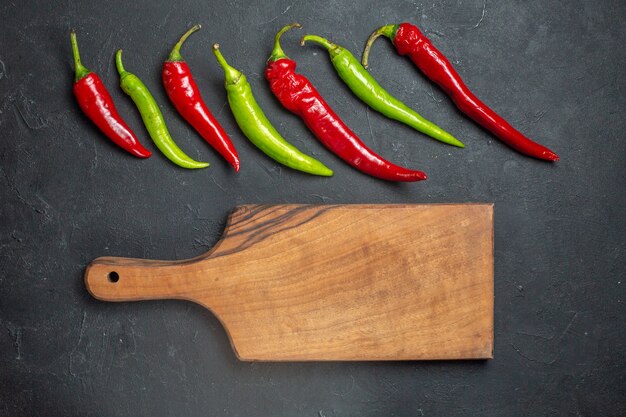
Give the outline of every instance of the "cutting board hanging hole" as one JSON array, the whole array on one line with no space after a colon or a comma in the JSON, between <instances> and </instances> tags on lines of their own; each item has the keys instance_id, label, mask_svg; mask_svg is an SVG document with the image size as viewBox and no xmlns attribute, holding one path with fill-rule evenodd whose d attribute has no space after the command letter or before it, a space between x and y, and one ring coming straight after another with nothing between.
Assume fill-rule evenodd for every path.
<instances>
[{"instance_id":1,"label":"cutting board hanging hole","mask_svg":"<svg viewBox=\"0 0 626 417\"><path fill-rule=\"evenodd\" d=\"M118 273L114 271L111 271L108 275L108 280L112 283L116 283L118 282L120 277Z\"/></svg>"}]
</instances>

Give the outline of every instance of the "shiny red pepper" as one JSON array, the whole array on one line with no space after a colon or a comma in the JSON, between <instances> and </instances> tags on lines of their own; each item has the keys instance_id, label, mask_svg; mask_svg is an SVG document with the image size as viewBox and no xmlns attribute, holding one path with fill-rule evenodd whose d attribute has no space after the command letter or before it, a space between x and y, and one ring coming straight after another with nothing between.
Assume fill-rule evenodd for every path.
<instances>
[{"instance_id":1,"label":"shiny red pepper","mask_svg":"<svg viewBox=\"0 0 626 417\"><path fill-rule=\"evenodd\" d=\"M228 135L209 110L203 100L187 64L183 59L180 53L180 49L185 40L194 32L200 29L201 25L195 25L186 32L174 47L163 66L162 78L165 89L170 99L181 116L217 151L234 167L235 171L239 171L240 163L237 152Z\"/></svg>"},{"instance_id":2,"label":"shiny red pepper","mask_svg":"<svg viewBox=\"0 0 626 417\"><path fill-rule=\"evenodd\" d=\"M396 49L400 55L408 55L413 62L427 77L438 85L452 100L459 109L506 144L519 152L529 156L549 161L559 161L558 155L547 148L529 139L514 128L510 124L482 102L470 91L452 65L440 51L434 47L428 38L414 25L407 23L403 23L399 25L389 25L382 27L373 33L368 40L363 55L363 65L367 67L369 50L374 40L379 36L383 35L391 39Z\"/></svg>"},{"instance_id":3,"label":"shiny red pepper","mask_svg":"<svg viewBox=\"0 0 626 417\"><path fill-rule=\"evenodd\" d=\"M265 72L265 77L269 82L271 90L284 107L302 118L305 124L326 147L352 166L367 174L384 180L408 182L423 180L427 178L426 174L420 171L407 169L388 162L368 148L341 120L324 100L307 78L295 72L296 63L285 55L279 44L281 34L294 27L300 27L299 23L283 27L277 34L273 52L268 60Z\"/></svg>"},{"instance_id":4,"label":"shiny red pepper","mask_svg":"<svg viewBox=\"0 0 626 417\"><path fill-rule=\"evenodd\" d=\"M72 30L71 35L72 48L75 64L75 82L73 88L73 92L81 109L108 138L116 144L138 158L148 158L152 153L141 145L132 131L118 113L114 104L112 98L98 75L90 71L82 65L77 44L76 33Z\"/></svg>"}]
</instances>

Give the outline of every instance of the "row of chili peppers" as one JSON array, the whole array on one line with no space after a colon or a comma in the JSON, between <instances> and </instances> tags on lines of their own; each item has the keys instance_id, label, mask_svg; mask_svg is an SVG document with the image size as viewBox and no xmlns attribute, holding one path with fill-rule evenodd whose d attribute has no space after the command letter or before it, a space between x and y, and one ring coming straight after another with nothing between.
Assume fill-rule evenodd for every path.
<instances>
[{"instance_id":1,"label":"row of chili peppers","mask_svg":"<svg viewBox=\"0 0 626 417\"><path fill-rule=\"evenodd\" d=\"M348 50L316 35L304 35L300 43L314 42L326 49L337 73L354 94L373 109L437 140L458 147L465 147L460 141L407 106L384 89L366 70L371 46L379 36L389 37L400 55L408 55L418 68L447 94L461 111L512 148L525 155L549 161L558 161L558 156L554 152L524 136L472 94L450 63L414 25L404 23L399 25L386 25L374 31L367 41L361 62ZM301 28L295 23L284 27L276 34L273 49L266 65L265 76L273 93L283 106L300 117L317 138L331 151L358 170L377 178L392 181L418 181L428 178L423 172L398 166L386 160L365 145L353 131L341 120L306 77L295 72L296 63L287 57L280 45L281 35L293 28ZM315 175L329 176L334 173L319 161L303 153L284 139L272 125L257 103L244 74L229 65L221 53L218 44L213 44L213 51L224 72L228 102L237 123L246 137L263 152L278 162L291 168ZM190 35L200 29L200 24L189 29L175 45L163 66L162 78L165 89L175 108L190 125L238 171L240 166L238 154L229 137L204 103L190 70L180 53L182 45ZM71 31L71 38L76 74L73 90L81 109L112 141L136 157L147 158L151 155L117 112L112 99L98 75L85 68L81 63L75 32ZM122 51L118 49L115 60L121 87L136 104L150 137L165 156L179 166L191 169L208 167L208 163L193 160L180 149L170 135L158 105L143 82L135 75L125 70L122 61Z\"/></svg>"}]
</instances>

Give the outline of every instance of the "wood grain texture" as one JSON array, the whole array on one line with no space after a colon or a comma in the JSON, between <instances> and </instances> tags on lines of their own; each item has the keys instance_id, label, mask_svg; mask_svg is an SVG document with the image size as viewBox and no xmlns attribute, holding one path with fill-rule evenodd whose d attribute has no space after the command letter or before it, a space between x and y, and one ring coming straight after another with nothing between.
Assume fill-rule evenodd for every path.
<instances>
[{"instance_id":1,"label":"wood grain texture","mask_svg":"<svg viewBox=\"0 0 626 417\"><path fill-rule=\"evenodd\" d=\"M489 204L444 204L440 205L249 205L237 207L230 216L223 237L211 251L194 259L179 261L159 261L106 257L95 259L85 272L85 285L94 297L107 301L128 301L154 299L183 299L193 301L211 310L223 324L238 359L266 361L486 359L493 356L493 206ZM118 282L110 282L111 271L119 275Z\"/></svg>"}]
</instances>

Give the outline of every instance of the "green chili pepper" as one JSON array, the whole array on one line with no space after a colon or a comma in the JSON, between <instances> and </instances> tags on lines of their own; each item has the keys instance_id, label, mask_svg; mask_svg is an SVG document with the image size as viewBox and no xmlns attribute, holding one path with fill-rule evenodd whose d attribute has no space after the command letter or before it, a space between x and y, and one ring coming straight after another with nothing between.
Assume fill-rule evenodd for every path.
<instances>
[{"instance_id":1,"label":"green chili pepper","mask_svg":"<svg viewBox=\"0 0 626 417\"><path fill-rule=\"evenodd\" d=\"M393 96L379 85L376 81L353 55L350 51L323 38L315 35L306 35L301 40L301 46L307 41L312 41L320 44L328 51L333 65L341 78L357 97L375 110L390 118L401 122L439 141L462 148L464 144L433 123L427 120Z\"/></svg>"},{"instance_id":2,"label":"green chili pepper","mask_svg":"<svg viewBox=\"0 0 626 417\"><path fill-rule=\"evenodd\" d=\"M251 87L242 73L228 64L219 50L219 44L213 44L213 51L225 74L225 86L230 107L237 123L245 135L253 144L270 157L278 162L291 168L311 174L323 176L333 176L333 171L317 160L303 153L289 143L277 132L258 105L252 93Z\"/></svg>"},{"instance_id":3,"label":"green chili pepper","mask_svg":"<svg viewBox=\"0 0 626 417\"><path fill-rule=\"evenodd\" d=\"M120 85L123 91L131 97L138 109L150 136L161 152L172 162L184 168L193 169L209 167L209 163L195 161L183 152L176 144L170 135L158 105L144 83L135 75L124 70L122 62L122 50L118 50L116 54L116 64L118 72L120 76Z\"/></svg>"}]
</instances>

